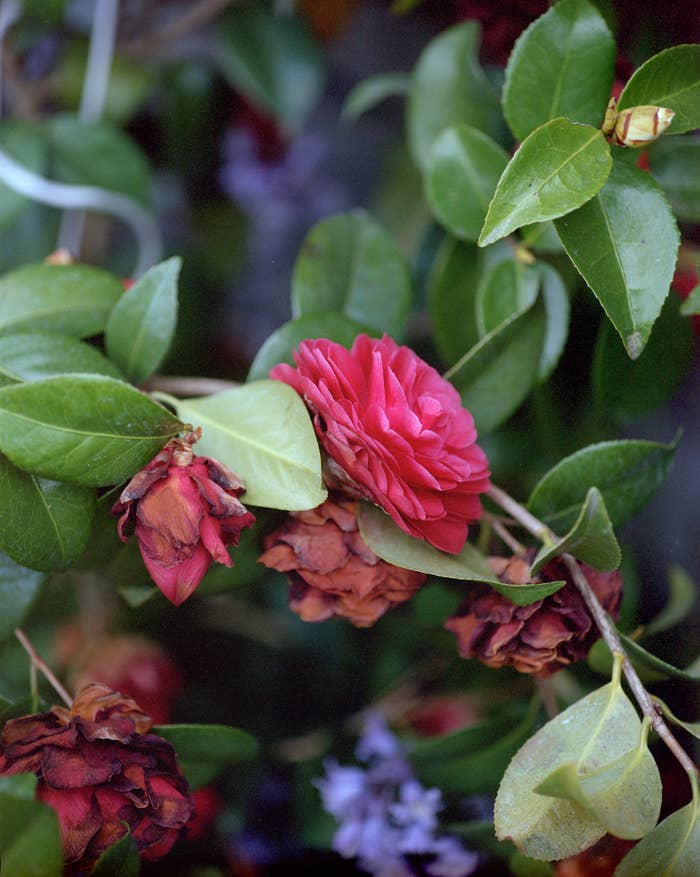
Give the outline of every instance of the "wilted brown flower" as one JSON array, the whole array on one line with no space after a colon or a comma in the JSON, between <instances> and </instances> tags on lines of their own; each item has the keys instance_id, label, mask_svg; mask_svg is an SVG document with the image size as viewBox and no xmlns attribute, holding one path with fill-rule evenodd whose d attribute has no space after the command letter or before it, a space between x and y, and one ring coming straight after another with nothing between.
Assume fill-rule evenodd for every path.
<instances>
[{"instance_id":1,"label":"wilted brown flower","mask_svg":"<svg viewBox=\"0 0 700 877\"><path fill-rule=\"evenodd\" d=\"M335 495L317 508L309 511L291 513L285 522L265 539L265 550L259 561L281 572L287 572L290 580L290 606L304 621L323 621L335 615L349 619L355 626L366 627L371 625L392 606L408 600L426 580L425 574L399 568L382 560L362 540L357 521L357 503Z\"/></svg>"},{"instance_id":2,"label":"wilted brown flower","mask_svg":"<svg viewBox=\"0 0 700 877\"><path fill-rule=\"evenodd\" d=\"M104 851L129 830L144 860L157 860L169 852L192 815L192 805L187 784L178 767L174 750L168 741L150 732L151 718L141 711L134 701L102 685L94 684L81 689L70 709L55 706L48 712L10 720L5 724L0 741L0 776L32 771L38 776L37 797L56 811L61 832L65 859L73 872L90 867Z\"/></svg>"},{"instance_id":3,"label":"wilted brown flower","mask_svg":"<svg viewBox=\"0 0 700 877\"><path fill-rule=\"evenodd\" d=\"M519 671L545 677L567 665L584 658L600 634L564 564L555 559L545 566L535 581L567 581L566 585L556 592L527 606L517 606L488 586L477 586L445 625L456 636L460 653L464 658L476 658L491 667L511 666ZM622 578L619 572L601 573L581 563L580 567L605 610L615 617L621 600ZM515 556L511 559L492 557L488 561L500 581L512 584L527 584L532 556L525 558Z\"/></svg>"}]
</instances>

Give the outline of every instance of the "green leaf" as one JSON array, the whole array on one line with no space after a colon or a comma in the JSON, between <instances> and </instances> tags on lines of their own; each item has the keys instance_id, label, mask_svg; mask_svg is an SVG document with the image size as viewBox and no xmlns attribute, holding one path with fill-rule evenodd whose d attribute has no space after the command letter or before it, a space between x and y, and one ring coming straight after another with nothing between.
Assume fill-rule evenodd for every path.
<instances>
[{"instance_id":1,"label":"green leaf","mask_svg":"<svg viewBox=\"0 0 700 877\"><path fill-rule=\"evenodd\" d=\"M537 267L539 271L541 280L541 294L544 301L546 316L546 325L545 336L538 371L540 382L545 381L557 366L569 335L570 305L569 298L565 285L558 272L551 266L541 261Z\"/></svg>"},{"instance_id":2,"label":"green leaf","mask_svg":"<svg viewBox=\"0 0 700 877\"><path fill-rule=\"evenodd\" d=\"M520 231L522 244L527 248L539 253L550 254L555 254L563 252L563 247L552 222L530 224L522 227Z\"/></svg>"},{"instance_id":3,"label":"green leaf","mask_svg":"<svg viewBox=\"0 0 700 877\"><path fill-rule=\"evenodd\" d=\"M403 97L408 93L410 78L408 74L400 72L375 74L364 79L353 88L345 99L341 114L342 119L353 121L366 112L374 108L389 98L398 96Z\"/></svg>"},{"instance_id":4,"label":"green leaf","mask_svg":"<svg viewBox=\"0 0 700 877\"><path fill-rule=\"evenodd\" d=\"M555 222L556 229L569 257L594 293L621 337L630 357L635 360L642 352L668 293L674 271L679 241L679 234L674 217L658 185L640 168L616 162L606 183L596 197L578 210Z\"/></svg>"},{"instance_id":5,"label":"green leaf","mask_svg":"<svg viewBox=\"0 0 700 877\"><path fill-rule=\"evenodd\" d=\"M482 741L480 737L472 746L465 747L462 754L442 759L438 758L415 764L417 775L423 784L437 786L445 793L454 793L463 796L474 794L492 794L497 788L505 769L517 750L528 738L536 725L539 712L538 702L534 699L530 708L523 718L509 730L496 735L492 733L489 739Z\"/></svg>"},{"instance_id":6,"label":"green leaf","mask_svg":"<svg viewBox=\"0 0 700 877\"><path fill-rule=\"evenodd\" d=\"M558 555L568 553L598 570L611 571L617 568L621 561L621 553L601 493L593 486L589 491L580 513L572 529L561 539L552 545L543 545L532 564L531 573L532 578L551 560Z\"/></svg>"},{"instance_id":7,"label":"green leaf","mask_svg":"<svg viewBox=\"0 0 700 877\"><path fill-rule=\"evenodd\" d=\"M93 186L124 194L148 207L151 202L151 188L150 171L147 159L135 141L110 122L104 121L83 121L77 115L61 114L50 117L46 123L47 135L50 145L51 163L54 178L68 184Z\"/></svg>"},{"instance_id":8,"label":"green leaf","mask_svg":"<svg viewBox=\"0 0 700 877\"><path fill-rule=\"evenodd\" d=\"M358 334L366 333L371 335L375 334L374 330L356 323L340 313L332 311L317 313L311 313L285 323L268 337L257 353L251 365L247 381L266 379L272 367L282 362L293 364L293 352L303 340L317 338L326 338L350 348Z\"/></svg>"},{"instance_id":9,"label":"green leaf","mask_svg":"<svg viewBox=\"0 0 700 877\"><path fill-rule=\"evenodd\" d=\"M522 144L502 175L491 203L478 242L480 246L486 246L525 225L557 218L569 213L587 202L601 189L611 170L612 162L609 146L600 130L559 117L534 130Z\"/></svg>"},{"instance_id":10,"label":"green leaf","mask_svg":"<svg viewBox=\"0 0 700 877\"><path fill-rule=\"evenodd\" d=\"M88 337L103 331L110 311L123 291L118 280L106 272L88 265L56 265L36 264L21 267L0 278L0 334L20 332L49 332L79 337Z\"/></svg>"},{"instance_id":11,"label":"green leaf","mask_svg":"<svg viewBox=\"0 0 700 877\"><path fill-rule=\"evenodd\" d=\"M700 45L694 44L673 46L652 57L637 69L626 85L620 96L618 106L619 110L636 106L647 105L661 106L671 109L675 112L675 116L666 134L680 134L700 127Z\"/></svg>"},{"instance_id":12,"label":"green leaf","mask_svg":"<svg viewBox=\"0 0 700 877\"><path fill-rule=\"evenodd\" d=\"M677 218L681 221L692 223L700 223L700 182L696 170L700 163L700 136L689 135L671 140L661 137L648 152L648 159L652 174L665 193Z\"/></svg>"},{"instance_id":13,"label":"green leaf","mask_svg":"<svg viewBox=\"0 0 700 877\"><path fill-rule=\"evenodd\" d=\"M140 873L140 861L138 848L130 832L128 830L123 837L104 851L95 864L90 873L90 877L137 877Z\"/></svg>"},{"instance_id":14,"label":"green leaf","mask_svg":"<svg viewBox=\"0 0 700 877\"><path fill-rule=\"evenodd\" d=\"M2 608L0 615L0 641L4 640L11 636L15 628L21 624L31 608L40 591L46 577L41 573L21 566L4 554L0 553L0 604Z\"/></svg>"},{"instance_id":15,"label":"green leaf","mask_svg":"<svg viewBox=\"0 0 700 877\"><path fill-rule=\"evenodd\" d=\"M685 669L678 668L666 661L650 653L637 642L624 634L619 633L621 641L630 660L635 667L657 674L657 678L666 678L679 679L689 682L700 682L700 667L695 666L695 662Z\"/></svg>"},{"instance_id":16,"label":"green leaf","mask_svg":"<svg viewBox=\"0 0 700 877\"><path fill-rule=\"evenodd\" d=\"M0 146L11 158L38 174L44 174L47 161L47 144L36 126L21 122L3 121L0 127ZM0 182L0 232L9 228L30 203L29 199Z\"/></svg>"},{"instance_id":17,"label":"green leaf","mask_svg":"<svg viewBox=\"0 0 700 877\"><path fill-rule=\"evenodd\" d=\"M9 795L13 797L33 800L36 794L37 778L35 774L31 773L22 773L10 776L4 775L0 777L0 793ZM3 701L8 706L10 706L9 702Z\"/></svg>"},{"instance_id":18,"label":"green leaf","mask_svg":"<svg viewBox=\"0 0 700 877\"><path fill-rule=\"evenodd\" d=\"M409 145L416 164L423 170L427 167L430 149L438 134L447 127L463 121L497 140L501 139L503 128L499 104L496 94L478 63L480 28L475 22L470 21L452 27L431 41L421 55L414 69L408 98L406 122Z\"/></svg>"},{"instance_id":19,"label":"green leaf","mask_svg":"<svg viewBox=\"0 0 700 877\"><path fill-rule=\"evenodd\" d=\"M532 859L516 851L509 859L508 864L513 877L554 877L555 872L549 863Z\"/></svg>"},{"instance_id":20,"label":"green leaf","mask_svg":"<svg viewBox=\"0 0 700 877\"><path fill-rule=\"evenodd\" d=\"M373 552L386 561L397 566L444 578L487 583L495 590L519 606L528 605L560 589L566 583L562 581L520 585L504 584L498 580L482 554L468 542L457 556L442 552L422 540L412 537L401 530L384 511L368 503L361 503L358 513L358 521L362 537Z\"/></svg>"},{"instance_id":21,"label":"green leaf","mask_svg":"<svg viewBox=\"0 0 700 877\"><path fill-rule=\"evenodd\" d=\"M590 487L597 487L602 494L612 525L617 528L635 515L645 504L662 483L672 463L677 443L665 444L640 440L620 440L600 443L588 446L563 459L543 476L531 493L528 503L529 510L555 530L572 527Z\"/></svg>"},{"instance_id":22,"label":"green leaf","mask_svg":"<svg viewBox=\"0 0 700 877\"><path fill-rule=\"evenodd\" d=\"M203 435L197 446L198 452L221 461L242 479L247 488L242 500L248 504L289 510L314 508L325 500L327 494L322 482L319 446L306 407L297 393L289 386L279 381L258 381L201 399L178 400L178 414L187 421L203 428Z\"/></svg>"},{"instance_id":23,"label":"green leaf","mask_svg":"<svg viewBox=\"0 0 700 877\"><path fill-rule=\"evenodd\" d=\"M680 308L680 313L685 316L691 316L700 314L700 285L697 285L691 292L687 299L682 304Z\"/></svg>"},{"instance_id":24,"label":"green leaf","mask_svg":"<svg viewBox=\"0 0 700 877\"><path fill-rule=\"evenodd\" d=\"M526 311L513 316L483 338L444 374L460 392L464 405L473 414L479 433L488 433L505 421L521 404L537 381L546 329L546 317L542 299L538 298L537 302Z\"/></svg>"},{"instance_id":25,"label":"green leaf","mask_svg":"<svg viewBox=\"0 0 700 877\"><path fill-rule=\"evenodd\" d=\"M207 784L228 766L255 759L259 748L256 739L243 730L223 725L207 725L179 724L155 726L153 732L169 741L177 753L179 765L191 787L195 789Z\"/></svg>"},{"instance_id":26,"label":"green leaf","mask_svg":"<svg viewBox=\"0 0 700 877\"><path fill-rule=\"evenodd\" d=\"M700 869L700 814L696 796L692 802L669 816L647 835L628 853L615 870L614 877L694 877Z\"/></svg>"},{"instance_id":27,"label":"green leaf","mask_svg":"<svg viewBox=\"0 0 700 877\"><path fill-rule=\"evenodd\" d=\"M647 624L644 629L645 637L660 633L674 627L686 618L697 600L697 589L694 580L679 566L672 566L669 572L669 597L662 611Z\"/></svg>"},{"instance_id":28,"label":"green leaf","mask_svg":"<svg viewBox=\"0 0 700 877\"><path fill-rule=\"evenodd\" d=\"M117 483L131 476L144 465L182 428L182 424L160 405L128 384L107 377L88 375L74 375L44 379L31 383L0 387L0 450L17 466L42 477L88 486L103 486Z\"/></svg>"},{"instance_id":29,"label":"green leaf","mask_svg":"<svg viewBox=\"0 0 700 877\"><path fill-rule=\"evenodd\" d=\"M175 256L153 267L130 289L124 293L111 312L105 331L105 342L108 355L117 363L130 381L139 383L152 374L158 367L167 353L175 330L177 318L177 282L182 260Z\"/></svg>"},{"instance_id":30,"label":"green leaf","mask_svg":"<svg viewBox=\"0 0 700 877\"><path fill-rule=\"evenodd\" d=\"M497 184L509 161L508 155L502 147L481 131L463 122L445 129L435 139L429 152L426 173L426 197L437 219L453 234L459 238L470 241L477 240Z\"/></svg>"},{"instance_id":31,"label":"green leaf","mask_svg":"<svg viewBox=\"0 0 700 877\"><path fill-rule=\"evenodd\" d=\"M678 726L684 729L685 731L700 740L700 722L689 722L682 720L675 715L667 704L656 695L652 695L652 700L660 707L662 712L667 719Z\"/></svg>"},{"instance_id":32,"label":"green leaf","mask_svg":"<svg viewBox=\"0 0 700 877\"><path fill-rule=\"evenodd\" d=\"M83 553L90 539L95 503L94 490L73 485L40 479L14 466L0 454L0 548L21 565L43 571L64 570Z\"/></svg>"},{"instance_id":33,"label":"green leaf","mask_svg":"<svg viewBox=\"0 0 700 877\"><path fill-rule=\"evenodd\" d=\"M616 52L615 41L599 11L587 0L560 0L526 29L518 39L508 61L503 94L503 105L506 118L517 139L523 140L536 128L557 117L565 117L597 127L601 124L613 81Z\"/></svg>"},{"instance_id":34,"label":"green leaf","mask_svg":"<svg viewBox=\"0 0 700 877\"><path fill-rule=\"evenodd\" d=\"M26 381L32 381L68 373L94 373L116 378L122 377L121 372L93 346L68 336L44 333L20 333L0 336L0 385Z\"/></svg>"},{"instance_id":35,"label":"green leaf","mask_svg":"<svg viewBox=\"0 0 700 877\"><path fill-rule=\"evenodd\" d=\"M620 759L636 750L641 736L641 723L635 709L625 695L620 684L621 663L617 661L615 676L610 683L586 696L547 723L517 753L506 770L497 795L495 807L495 825L498 838L512 840L523 853L535 859L554 860L574 855L590 846L606 833L606 825L575 801L536 792L542 782L567 765L574 765L578 774L585 776L611 768ZM652 793L657 790L660 804L660 782L657 774L647 784ZM628 812L640 809L640 802L626 801ZM645 761L645 776L652 767ZM641 804L645 812L649 802Z\"/></svg>"},{"instance_id":36,"label":"green leaf","mask_svg":"<svg viewBox=\"0 0 700 877\"><path fill-rule=\"evenodd\" d=\"M449 760L463 757L491 745L513 728L513 716L509 714L501 717L485 721L439 736L424 737L412 743L408 752L411 763L418 769L433 763L444 763Z\"/></svg>"},{"instance_id":37,"label":"green leaf","mask_svg":"<svg viewBox=\"0 0 700 877\"><path fill-rule=\"evenodd\" d=\"M539 794L562 798L578 803L595 819L602 823L609 834L625 839L638 839L653 829L657 822L661 804L662 790L658 768L646 745L651 722L648 717L643 720L638 746L604 767L582 773L574 763L563 765L551 773L534 790Z\"/></svg>"},{"instance_id":38,"label":"green leaf","mask_svg":"<svg viewBox=\"0 0 700 877\"><path fill-rule=\"evenodd\" d=\"M667 402L678 388L691 363L694 348L691 324L678 313L677 299L672 297L666 300L647 345L638 359L633 361L626 355L611 324L606 320L601 323L593 354L592 381L596 403L613 414L623 423L635 419Z\"/></svg>"},{"instance_id":39,"label":"green leaf","mask_svg":"<svg viewBox=\"0 0 700 877\"><path fill-rule=\"evenodd\" d=\"M22 798L0 793L0 860L2 864L2 877L60 877L63 873L63 858L61 842L56 814L53 809L39 801Z\"/></svg>"},{"instance_id":40,"label":"green leaf","mask_svg":"<svg viewBox=\"0 0 700 877\"><path fill-rule=\"evenodd\" d=\"M276 14L262 0L253 0L244 4L239 4L229 11L220 30L220 44L216 53L216 58L224 74L234 88L242 93L255 104L273 115L291 132L301 129L321 95L325 77L322 55L319 48L302 22L296 15Z\"/></svg>"},{"instance_id":41,"label":"green leaf","mask_svg":"<svg viewBox=\"0 0 700 877\"><path fill-rule=\"evenodd\" d=\"M484 272L477 287L475 304L477 325L480 338L494 331L512 317L532 307L537 297L540 277L537 269L514 259L508 259L496 263Z\"/></svg>"},{"instance_id":42,"label":"green leaf","mask_svg":"<svg viewBox=\"0 0 700 877\"><path fill-rule=\"evenodd\" d=\"M313 227L305 239L295 266L292 283L292 313L296 318L312 313L328 311L341 312L351 320L397 337L402 335L412 299L410 270L405 259L387 232L364 211L359 210L323 219Z\"/></svg>"}]
</instances>

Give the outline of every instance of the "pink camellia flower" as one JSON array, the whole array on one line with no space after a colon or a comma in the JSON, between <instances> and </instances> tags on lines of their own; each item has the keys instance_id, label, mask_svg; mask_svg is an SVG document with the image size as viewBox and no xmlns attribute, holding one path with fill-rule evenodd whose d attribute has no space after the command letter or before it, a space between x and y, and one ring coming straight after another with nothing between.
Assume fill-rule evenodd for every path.
<instances>
[{"instance_id":1,"label":"pink camellia flower","mask_svg":"<svg viewBox=\"0 0 700 877\"><path fill-rule=\"evenodd\" d=\"M305 340L294 355L297 369L282 363L271 370L270 376L288 383L303 397L313 415L316 432L327 454L332 477L344 491L372 501L385 510L402 530L447 552L459 553L467 538L468 524L479 519L482 510L479 495L490 487L487 455L475 444L476 432L471 414L463 407L457 390L411 350L398 345L386 335L380 341L360 334L350 350L327 339Z\"/></svg>"},{"instance_id":2,"label":"pink camellia flower","mask_svg":"<svg viewBox=\"0 0 700 877\"><path fill-rule=\"evenodd\" d=\"M144 562L154 582L170 601L178 606L192 594L207 571L212 559L228 567L233 565L225 546L238 544L242 530L253 525L256 519L237 498L244 492L243 484L237 476L220 463L207 457L195 457L191 446L200 435L196 432L173 440L142 470L133 477L112 509L112 514L119 515L118 530L121 541L128 541L127 529L133 525Z\"/></svg>"}]
</instances>

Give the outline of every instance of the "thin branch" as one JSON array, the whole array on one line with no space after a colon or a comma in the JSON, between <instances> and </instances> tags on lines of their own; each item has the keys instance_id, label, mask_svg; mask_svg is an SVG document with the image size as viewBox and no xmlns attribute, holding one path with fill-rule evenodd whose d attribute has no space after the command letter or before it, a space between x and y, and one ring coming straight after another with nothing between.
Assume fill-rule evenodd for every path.
<instances>
[{"instance_id":1,"label":"thin branch","mask_svg":"<svg viewBox=\"0 0 700 877\"><path fill-rule=\"evenodd\" d=\"M159 391L179 397L190 397L210 395L240 386L236 382L210 378L186 377L154 375L143 383L142 388L148 392Z\"/></svg>"},{"instance_id":2,"label":"thin branch","mask_svg":"<svg viewBox=\"0 0 700 877\"><path fill-rule=\"evenodd\" d=\"M484 512L483 517L490 525L498 537L512 550L514 554L519 555L525 554L526 548L514 537L503 523L498 517L487 512Z\"/></svg>"},{"instance_id":3,"label":"thin branch","mask_svg":"<svg viewBox=\"0 0 700 877\"><path fill-rule=\"evenodd\" d=\"M73 699L38 653L22 629L18 628L14 632L16 637L19 641L31 659L32 665L41 671L51 685L64 702L69 709L72 705Z\"/></svg>"},{"instance_id":4,"label":"thin branch","mask_svg":"<svg viewBox=\"0 0 700 877\"><path fill-rule=\"evenodd\" d=\"M199 29L207 25L229 6L239 0L201 0L187 12L174 20L157 34L149 35L127 43L123 47L124 51L135 57L148 57L161 50L171 43L177 41L191 32Z\"/></svg>"},{"instance_id":5,"label":"thin branch","mask_svg":"<svg viewBox=\"0 0 700 877\"><path fill-rule=\"evenodd\" d=\"M575 558L569 554L561 554L562 558L598 627L605 642L612 653L619 652L624 656L623 670L628 683L644 715L648 716L654 729L690 776L695 777L698 771L696 766L676 739L657 709L634 668L628 659L612 620L602 607ZM487 495L514 518L527 530L539 539L549 542L556 542L558 537L542 522L536 518L515 500L498 487L492 485Z\"/></svg>"}]
</instances>

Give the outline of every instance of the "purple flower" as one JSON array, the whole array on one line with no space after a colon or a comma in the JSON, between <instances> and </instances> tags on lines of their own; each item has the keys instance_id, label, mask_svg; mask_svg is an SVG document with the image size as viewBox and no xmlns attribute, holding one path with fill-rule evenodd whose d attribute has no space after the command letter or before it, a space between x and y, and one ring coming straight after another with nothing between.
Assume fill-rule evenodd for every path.
<instances>
[{"instance_id":1,"label":"purple flower","mask_svg":"<svg viewBox=\"0 0 700 877\"><path fill-rule=\"evenodd\" d=\"M458 839L450 836L444 836L436 840L432 852L437 854L436 860L427 866L427 872L433 877L464 877L476 869L478 862L478 854L466 850Z\"/></svg>"},{"instance_id":2,"label":"purple flower","mask_svg":"<svg viewBox=\"0 0 700 877\"><path fill-rule=\"evenodd\" d=\"M341 819L349 815L357 801L364 794L366 785L366 774L362 769L353 767L342 767L336 762L330 761L325 764L326 777L318 780L314 783L321 793L324 809L337 819Z\"/></svg>"}]
</instances>

